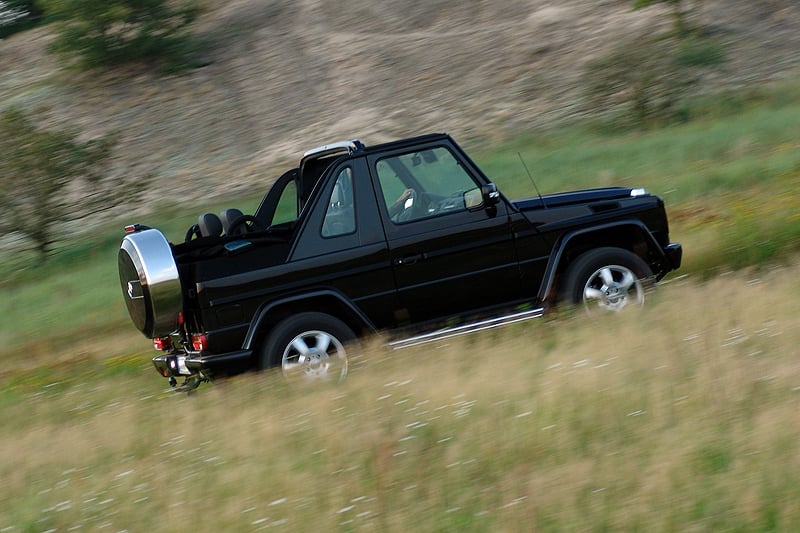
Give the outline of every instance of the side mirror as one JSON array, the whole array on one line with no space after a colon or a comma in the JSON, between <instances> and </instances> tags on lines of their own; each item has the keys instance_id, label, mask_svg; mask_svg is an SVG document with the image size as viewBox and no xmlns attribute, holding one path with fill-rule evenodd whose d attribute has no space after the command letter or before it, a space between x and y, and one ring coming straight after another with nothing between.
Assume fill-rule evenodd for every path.
<instances>
[{"instance_id":1,"label":"side mirror","mask_svg":"<svg viewBox=\"0 0 800 533\"><path fill-rule=\"evenodd\" d=\"M492 207L500 201L500 195L496 187L493 183L489 183L478 188L471 189L463 193L464 206L469 210Z\"/></svg>"},{"instance_id":2,"label":"side mirror","mask_svg":"<svg viewBox=\"0 0 800 533\"><path fill-rule=\"evenodd\" d=\"M495 205L499 203L500 199L500 194L495 184L491 182L481 186L481 195L485 204L487 207Z\"/></svg>"}]
</instances>

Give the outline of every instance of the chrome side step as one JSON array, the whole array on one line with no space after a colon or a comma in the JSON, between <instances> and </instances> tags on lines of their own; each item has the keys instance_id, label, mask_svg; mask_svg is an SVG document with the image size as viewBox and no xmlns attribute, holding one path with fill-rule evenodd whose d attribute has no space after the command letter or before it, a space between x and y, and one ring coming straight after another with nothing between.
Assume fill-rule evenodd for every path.
<instances>
[{"instance_id":1,"label":"chrome side step","mask_svg":"<svg viewBox=\"0 0 800 533\"><path fill-rule=\"evenodd\" d=\"M538 308L524 311L471 323L438 330L428 333L394 341L389 342L387 345L394 349L402 349L438 341L467 334L491 329L540 317L544 314L544 310L543 306Z\"/></svg>"}]
</instances>

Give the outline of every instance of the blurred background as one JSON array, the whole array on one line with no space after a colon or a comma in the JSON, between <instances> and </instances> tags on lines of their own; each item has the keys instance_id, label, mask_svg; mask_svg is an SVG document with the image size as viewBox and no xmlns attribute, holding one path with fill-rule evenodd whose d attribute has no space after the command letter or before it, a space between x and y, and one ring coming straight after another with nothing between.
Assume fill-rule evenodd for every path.
<instances>
[{"instance_id":1,"label":"blurred background","mask_svg":"<svg viewBox=\"0 0 800 533\"><path fill-rule=\"evenodd\" d=\"M5 37L0 47L2 105L45 111L46 125L76 128L86 139L116 132L113 172L153 174L169 183L169 193L180 197L237 191L275 176L277 163L293 162L307 147L354 136L374 143L423 132L446 131L474 148L508 140L530 131L599 113L620 101L600 103L589 87L611 83L633 85L632 74L648 70L649 99L681 99L685 93L708 94L735 88L755 87L796 73L800 59L800 6L790 0L698 0L637 2L633 0L565 1L524 0L456 2L371 1L357 6L345 1L236 0L222 3L200 2L190 14L191 24L177 29L176 13L163 22L174 38L164 43L158 28L148 40L133 33L142 29L124 21L127 2L26 1L4 3L45 7L36 27ZM617 63L615 81L603 80L596 70L604 62ZM683 10L686 36L675 37L675 9ZM678 96L662 94L679 90L663 80L678 77L687 85ZM116 22L125 29L100 31ZM86 5L87 16L72 4ZM75 72L76 62L90 70ZM62 52L51 52L56 39ZM87 25L85 36L75 29ZM126 35L129 49L119 43Z\"/></svg>"},{"instance_id":2,"label":"blurred background","mask_svg":"<svg viewBox=\"0 0 800 533\"><path fill-rule=\"evenodd\" d=\"M800 271L800 4L795 0L474 0L374 0L358 3L336 0L133 1L129 0L5 0L0 3L0 415L0 531L161 530L521 531L538 530L800 530ZM151 370L151 345L132 328L120 296L115 257L124 224L138 222L158 227L178 241L199 213L235 206L251 213L270 184L310 147L359 137L366 145L434 131L451 133L509 197L536 194L518 158L523 156L543 193L605 185L644 186L666 200L673 240L684 243L684 266L667 280L641 314L597 322L570 314L445 345L397 354L370 344L345 385L311 390L293 388L268 373L203 386L194 397L165 394L166 383Z\"/></svg>"}]
</instances>

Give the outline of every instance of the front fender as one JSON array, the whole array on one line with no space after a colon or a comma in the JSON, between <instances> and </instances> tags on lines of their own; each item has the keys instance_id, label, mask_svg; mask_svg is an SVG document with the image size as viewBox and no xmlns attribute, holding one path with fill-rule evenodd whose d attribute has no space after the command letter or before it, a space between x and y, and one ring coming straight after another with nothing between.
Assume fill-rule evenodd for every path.
<instances>
[{"instance_id":1,"label":"front fender","mask_svg":"<svg viewBox=\"0 0 800 533\"><path fill-rule=\"evenodd\" d=\"M609 230L624 230L635 233L647 246L650 252L656 254L662 261L665 256L663 250L648 228L642 221L634 219L607 223L566 232L557 239L547 264L538 294L539 301L545 301L553 289L560 265L571 245L594 234L607 234ZM626 249L632 250L634 242L615 241L606 236L596 242L596 246L615 246Z\"/></svg>"}]
</instances>

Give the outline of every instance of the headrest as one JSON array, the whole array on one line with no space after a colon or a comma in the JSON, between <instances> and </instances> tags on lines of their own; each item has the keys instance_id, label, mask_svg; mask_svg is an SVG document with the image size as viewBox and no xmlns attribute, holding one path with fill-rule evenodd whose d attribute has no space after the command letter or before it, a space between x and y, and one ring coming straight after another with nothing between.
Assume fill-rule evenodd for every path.
<instances>
[{"instance_id":1,"label":"headrest","mask_svg":"<svg viewBox=\"0 0 800 533\"><path fill-rule=\"evenodd\" d=\"M217 215L210 213L206 213L198 217L198 225L201 235L205 237L212 236L219 236L222 234L223 228L221 220Z\"/></svg>"},{"instance_id":2,"label":"headrest","mask_svg":"<svg viewBox=\"0 0 800 533\"><path fill-rule=\"evenodd\" d=\"M226 234L230 235L229 229L235 221L243 216L243 213L238 209L233 208L229 208L224 210L220 212L220 217L222 226ZM247 229L245 225L240 225L236 232L237 234L241 233L245 233Z\"/></svg>"}]
</instances>

